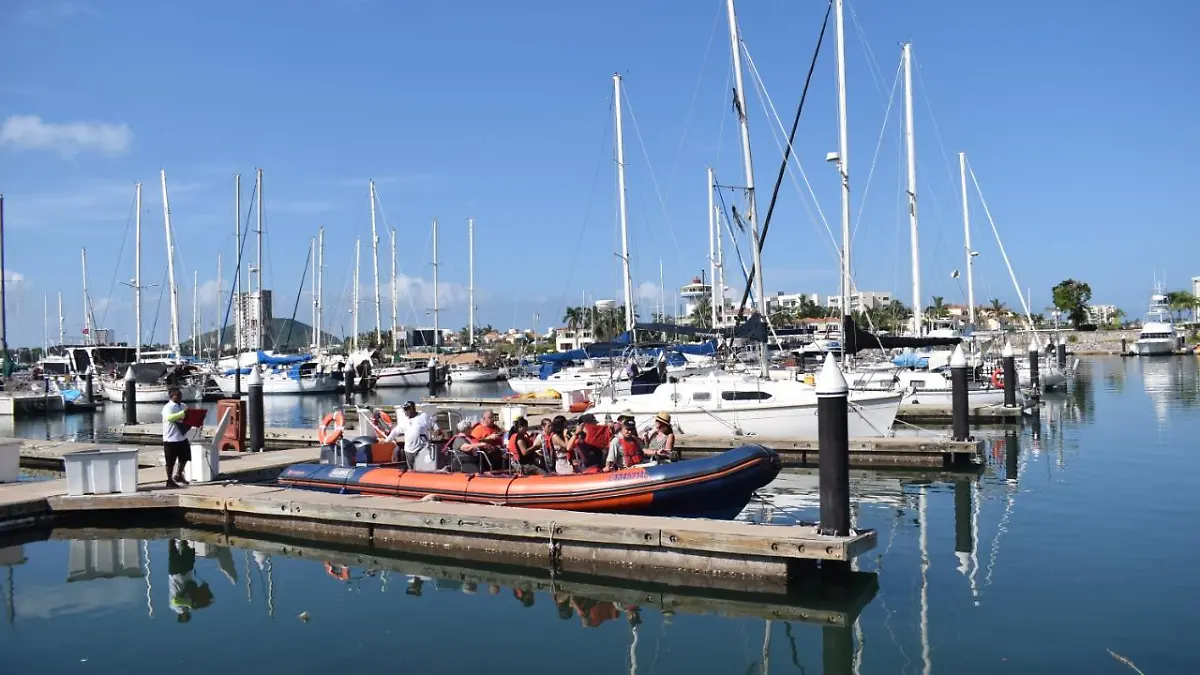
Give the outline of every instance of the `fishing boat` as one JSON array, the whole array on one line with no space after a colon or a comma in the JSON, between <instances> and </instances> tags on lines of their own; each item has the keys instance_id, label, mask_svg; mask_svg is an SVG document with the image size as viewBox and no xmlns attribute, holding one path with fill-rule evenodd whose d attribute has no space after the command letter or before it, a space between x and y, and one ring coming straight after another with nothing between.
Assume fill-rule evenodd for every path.
<instances>
[{"instance_id":1,"label":"fishing boat","mask_svg":"<svg viewBox=\"0 0 1200 675\"><path fill-rule=\"evenodd\" d=\"M648 463L617 471L561 475L518 475L506 473L473 474L412 471L392 466L345 466L311 463L293 465L282 471L277 482L282 486L338 493L389 496L416 499L432 496L442 501L531 508L634 515L690 517L732 520L748 505L754 492L770 483L780 471L781 461L775 450L759 445L744 445L713 456L663 464Z\"/></svg>"},{"instance_id":2,"label":"fishing boat","mask_svg":"<svg viewBox=\"0 0 1200 675\"><path fill-rule=\"evenodd\" d=\"M1150 306L1143 320L1143 324L1136 341L1133 345L1132 351L1139 356L1170 355L1179 347L1176 329L1170 315L1170 306L1166 295L1162 293L1161 287L1156 287L1156 291L1152 296Z\"/></svg>"}]
</instances>

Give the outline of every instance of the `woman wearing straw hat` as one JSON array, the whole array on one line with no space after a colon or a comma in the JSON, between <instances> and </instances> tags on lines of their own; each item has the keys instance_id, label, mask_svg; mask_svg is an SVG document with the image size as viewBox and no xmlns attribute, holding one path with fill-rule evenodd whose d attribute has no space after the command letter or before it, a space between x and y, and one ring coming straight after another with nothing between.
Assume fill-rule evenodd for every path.
<instances>
[{"instance_id":1,"label":"woman wearing straw hat","mask_svg":"<svg viewBox=\"0 0 1200 675\"><path fill-rule=\"evenodd\" d=\"M662 411L658 413L654 419L654 428L646 435L646 448L649 454L659 461L676 461L680 459L679 455L674 446L675 440L675 434L671 424L671 416L669 412Z\"/></svg>"}]
</instances>

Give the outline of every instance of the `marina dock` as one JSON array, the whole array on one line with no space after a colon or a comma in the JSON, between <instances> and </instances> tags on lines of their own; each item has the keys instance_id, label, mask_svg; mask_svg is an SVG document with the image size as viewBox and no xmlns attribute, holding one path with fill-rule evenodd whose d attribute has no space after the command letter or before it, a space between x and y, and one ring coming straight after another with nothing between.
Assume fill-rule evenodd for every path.
<instances>
[{"instance_id":1,"label":"marina dock","mask_svg":"<svg viewBox=\"0 0 1200 675\"><path fill-rule=\"evenodd\" d=\"M462 504L292 490L275 486L215 483L174 489L162 489L162 469L157 467L139 470L139 492L125 495L66 496L65 479L9 485L0 491L0 532L80 523L129 522L130 516L178 518L184 524L219 528L223 534L260 533L319 542L338 542L380 551L446 556L480 562L540 565L560 572L620 576L630 573L667 574L707 586L780 591L804 565L819 562L847 563L876 545L875 531L856 531L845 537L823 536L814 525L758 525L741 522L617 515ZM282 453L258 453L234 462L221 478L255 476L270 463L312 460L311 449Z\"/></svg>"},{"instance_id":2,"label":"marina dock","mask_svg":"<svg viewBox=\"0 0 1200 675\"><path fill-rule=\"evenodd\" d=\"M865 467L966 467L974 464L983 445L977 440L954 441L943 435L927 435L850 439L850 466ZM747 443L760 444L776 450L788 466L816 464L819 453L819 445L816 439L792 439L750 436L703 437L679 434L676 446L690 456L712 455ZM264 434L267 451L318 446L316 429L268 428ZM113 427L109 432L120 444L161 446L161 425L153 423ZM215 428L203 427L201 438L211 438Z\"/></svg>"}]
</instances>

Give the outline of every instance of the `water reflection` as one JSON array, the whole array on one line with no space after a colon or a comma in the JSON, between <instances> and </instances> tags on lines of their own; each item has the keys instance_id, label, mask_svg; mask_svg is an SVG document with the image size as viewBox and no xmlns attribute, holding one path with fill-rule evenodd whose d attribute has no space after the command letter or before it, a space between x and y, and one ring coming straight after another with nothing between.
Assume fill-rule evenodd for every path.
<instances>
[{"instance_id":1,"label":"water reflection","mask_svg":"<svg viewBox=\"0 0 1200 675\"><path fill-rule=\"evenodd\" d=\"M1046 399L1021 426L989 432L979 473L854 471L852 485L854 526L876 530L878 547L856 563L872 582L849 588L799 574L793 594L734 593L651 582L635 571L618 580L427 559L393 559L370 550L320 548L188 530L138 534L144 580L124 575L127 547L121 543L105 564L114 576L65 584L62 571L72 574L71 542L26 543L20 556L34 562L15 566L15 625L0 629L0 654L15 655L13 672L66 670L55 658L92 658L151 642L129 637L175 627L175 613L162 606L171 538L193 542L195 578L208 582L214 599L183 628L198 645L223 640L220 661L297 671L360 670L375 673L395 660L369 647L395 644L412 670L473 672L516 664L495 659L519 651L521 673L626 671L647 673L750 672L911 673L1128 672L1108 651L1128 657L1147 674L1200 672L1193 649L1164 626L1191 626L1200 595L1185 537L1200 516L1200 502L1188 497L1200 463L1194 440L1200 433L1195 360L1084 359L1074 391ZM751 522L803 522L817 519L816 470L786 470L741 517ZM187 655L181 671L200 672L218 662L214 655ZM92 631L76 630L66 621L105 616ZM112 589L108 605L83 594L108 585ZM223 572L223 550L238 564L233 581ZM336 655L295 645L339 644ZM59 592L49 611L35 612L36 602ZM53 639L64 627L74 636L68 649ZM229 626L237 626L238 640L228 640ZM1136 531L1136 546L1120 545ZM102 627L120 622L121 634ZM91 653L75 653L77 640Z\"/></svg>"}]
</instances>

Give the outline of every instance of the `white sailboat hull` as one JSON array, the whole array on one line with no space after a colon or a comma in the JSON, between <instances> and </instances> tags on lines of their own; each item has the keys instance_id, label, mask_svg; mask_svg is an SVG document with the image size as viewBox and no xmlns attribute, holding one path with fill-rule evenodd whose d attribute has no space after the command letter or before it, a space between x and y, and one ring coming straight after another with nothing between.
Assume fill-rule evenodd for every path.
<instances>
[{"instance_id":1,"label":"white sailboat hull","mask_svg":"<svg viewBox=\"0 0 1200 675\"><path fill-rule=\"evenodd\" d=\"M412 369L406 368L385 367L371 373L375 378L375 389L386 388L423 387L429 385L429 368Z\"/></svg>"},{"instance_id":2,"label":"white sailboat hull","mask_svg":"<svg viewBox=\"0 0 1200 675\"><path fill-rule=\"evenodd\" d=\"M916 390L904 392L903 396L902 405L929 405L952 406L952 390ZM994 405L1004 405L1004 393L1002 389L988 388L990 389L968 389L968 403L970 407L974 407Z\"/></svg>"},{"instance_id":3,"label":"white sailboat hull","mask_svg":"<svg viewBox=\"0 0 1200 675\"><path fill-rule=\"evenodd\" d=\"M500 379L499 369L495 368L472 368L457 370L452 368L448 375L449 380L459 383L495 381Z\"/></svg>"},{"instance_id":4,"label":"white sailboat hull","mask_svg":"<svg viewBox=\"0 0 1200 675\"><path fill-rule=\"evenodd\" d=\"M263 395L291 395L329 393L337 390L338 383L336 378L330 375L321 373L315 376L305 377L297 379L282 377L266 377L263 381ZM224 395L232 397L235 393L235 380L234 376L214 375L213 378ZM242 393L246 393L248 389L248 376L242 376L241 381Z\"/></svg>"},{"instance_id":5,"label":"white sailboat hull","mask_svg":"<svg viewBox=\"0 0 1200 675\"><path fill-rule=\"evenodd\" d=\"M171 386L164 384L152 384L138 383L135 385L136 403L143 404L165 403L169 400L168 393ZM124 382L120 381L115 382L107 381L102 384L104 396L108 401L116 403L123 403L125 399ZM179 386L183 402L197 402L202 400L203 386L196 384L183 384Z\"/></svg>"}]
</instances>

